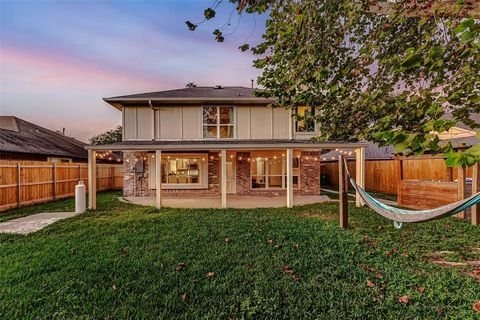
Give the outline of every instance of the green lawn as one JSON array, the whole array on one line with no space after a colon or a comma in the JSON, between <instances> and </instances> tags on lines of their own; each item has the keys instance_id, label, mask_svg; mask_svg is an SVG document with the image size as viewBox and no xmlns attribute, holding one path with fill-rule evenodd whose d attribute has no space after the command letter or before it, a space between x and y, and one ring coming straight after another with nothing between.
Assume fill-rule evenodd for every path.
<instances>
[{"instance_id":1,"label":"green lawn","mask_svg":"<svg viewBox=\"0 0 480 320\"><path fill-rule=\"evenodd\" d=\"M215 318L236 319L240 318L407 319L436 319L441 318L478 319L480 314L473 311L473 303L480 299L480 282L462 272L469 268L444 268L428 261L435 251L451 251L447 258L456 261L480 259L480 228L452 218L419 225L409 225L398 232L389 222L366 209L351 209L351 229L340 230L337 222L338 208L336 203L313 205L291 209L224 210L203 210L153 209L116 202L117 192L98 194L98 211L58 222L37 233L25 236L0 234L0 319L74 318L84 319L167 318ZM71 208L71 199L50 204L37 206L36 211ZM21 215L28 208L11 210L10 215ZM408 304L399 302L401 296L409 296Z\"/></svg>"}]
</instances>

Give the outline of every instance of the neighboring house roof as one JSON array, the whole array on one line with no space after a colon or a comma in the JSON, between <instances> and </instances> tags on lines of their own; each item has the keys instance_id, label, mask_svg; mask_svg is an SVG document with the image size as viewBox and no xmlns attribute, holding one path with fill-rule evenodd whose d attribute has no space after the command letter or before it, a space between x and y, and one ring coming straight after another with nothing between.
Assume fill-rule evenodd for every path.
<instances>
[{"instance_id":1,"label":"neighboring house roof","mask_svg":"<svg viewBox=\"0 0 480 320\"><path fill-rule=\"evenodd\" d=\"M23 153L75 158L88 158L87 152L84 148L87 144L72 138L37 125L13 116L0 116L0 152Z\"/></svg>"},{"instance_id":2,"label":"neighboring house roof","mask_svg":"<svg viewBox=\"0 0 480 320\"><path fill-rule=\"evenodd\" d=\"M198 87L176 89L170 90L152 92L135 94L104 98L105 101L118 108L122 105L124 106L132 103L147 102L156 104L193 103L202 103L210 101L219 102L230 102L259 103L266 104L274 100L255 96L253 92L261 90L239 86L196 86Z\"/></svg>"},{"instance_id":3,"label":"neighboring house roof","mask_svg":"<svg viewBox=\"0 0 480 320\"><path fill-rule=\"evenodd\" d=\"M385 160L394 159L395 156L394 151L394 147L390 146L380 147L376 144L368 142L365 151L365 160ZM325 161L337 160L339 155L343 155L349 158L355 158L355 155L352 151L350 154L344 150L339 149L339 151L333 150L322 155L322 159Z\"/></svg>"},{"instance_id":4,"label":"neighboring house roof","mask_svg":"<svg viewBox=\"0 0 480 320\"><path fill-rule=\"evenodd\" d=\"M480 141L476 136L473 136L469 137L464 137L451 139L449 140L452 144L452 146L456 149L465 149L471 147L480 143Z\"/></svg>"},{"instance_id":5,"label":"neighboring house roof","mask_svg":"<svg viewBox=\"0 0 480 320\"><path fill-rule=\"evenodd\" d=\"M475 131L475 132L479 130L480 129L476 128L474 129L468 126L463 123L457 123L455 127L466 130ZM480 124L480 114L478 113L471 113L470 115L470 119L479 124ZM445 113L445 114L442 118L449 120L452 120L453 118L452 114L450 113Z\"/></svg>"}]
</instances>

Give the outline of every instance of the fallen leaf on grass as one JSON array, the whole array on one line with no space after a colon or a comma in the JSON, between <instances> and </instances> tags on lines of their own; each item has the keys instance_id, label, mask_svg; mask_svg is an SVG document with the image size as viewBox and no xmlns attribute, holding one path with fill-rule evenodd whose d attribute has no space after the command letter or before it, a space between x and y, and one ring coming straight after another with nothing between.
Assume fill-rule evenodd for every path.
<instances>
[{"instance_id":1,"label":"fallen leaf on grass","mask_svg":"<svg viewBox=\"0 0 480 320\"><path fill-rule=\"evenodd\" d=\"M376 272L375 275L375 277L380 279L384 277L383 276L380 272Z\"/></svg>"},{"instance_id":2,"label":"fallen leaf on grass","mask_svg":"<svg viewBox=\"0 0 480 320\"><path fill-rule=\"evenodd\" d=\"M273 242L273 240L269 239L271 240L267 240L267 242L270 246Z\"/></svg>"},{"instance_id":3,"label":"fallen leaf on grass","mask_svg":"<svg viewBox=\"0 0 480 320\"><path fill-rule=\"evenodd\" d=\"M382 225L378 225L377 230L377 231L381 231L382 229Z\"/></svg>"},{"instance_id":4,"label":"fallen leaf on grass","mask_svg":"<svg viewBox=\"0 0 480 320\"><path fill-rule=\"evenodd\" d=\"M186 302L188 298L187 293L185 293L180 296L180 297L183 302Z\"/></svg>"},{"instance_id":5,"label":"fallen leaf on grass","mask_svg":"<svg viewBox=\"0 0 480 320\"><path fill-rule=\"evenodd\" d=\"M223 240L228 243L230 240L228 237Z\"/></svg>"},{"instance_id":6,"label":"fallen leaf on grass","mask_svg":"<svg viewBox=\"0 0 480 320\"><path fill-rule=\"evenodd\" d=\"M375 287L375 283L374 283L371 281L367 279L366 283L367 281L367 287L371 287L369 288Z\"/></svg>"},{"instance_id":7,"label":"fallen leaf on grass","mask_svg":"<svg viewBox=\"0 0 480 320\"><path fill-rule=\"evenodd\" d=\"M186 263L182 262L177 265L175 270L178 272L179 272L185 269L186 267Z\"/></svg>"},{"instance_id":8,"label":"fallen leaf on grass","mask_svg":"<svg viewBox=\"0 0 480 320\"><path fill-rule=\"evenodd\" d=\"M299 244L293 244L292 247L296 249L300 248L299 247Z\"/></svg>"},{"instance_id":9,"label":"fallen leaf on grass","mask_svg":"<svg viewBox=\"0 0 480 320\"><path fill-rule=\"evenodd\" d=\"M298 282L300 280L300 276L296 274L292 274L292 278L294 282Z\"/></svg>"},{"instance_id":10,"label":"fallen leaf on grass","mask_svg":"<svg viewBox=\"0 0 480 320\"><path fill-rule=\"evenodd\" d=\"M284 267L283 265L282 271L286 273L293 273L294 271L295 270L291 267L287 265L285 265Z\"/></svg>"},{"instance_id":11,"label":"fallen leaf on grass","mask_svg":"<svg viewBox=\"0 0 480 320\"><path fill-rule=\"evenodd\" d=\"M113 291L114 290L118 289L117 288L115 284L113 285L112 286Z\"/></svg>"},{"instance_id":12,"label":"fallen leaf on grass","mask_svg":"<svg viewBox=\"0 0 480 320\"><path fill-rule=\"evenodd\" d=\"M125 256L128 252L128 249L126 247L122 247L119 252L121 256Z\"/></svg>"},{"instance_id":13,"label":"fallen leaf on grass","mask_svg":"<svg viewBox=\"0 0 480 320\"><path fill-rule=\"evenodd\" d=\"M424 293L426 289L424 288L426 287L417 287L419 288L414 288L414 290L420 293Z\"/></svg>"},{"instance_id":14,"label":"fallen leaf on grass","mask_svg":"<svg viewBox=\"0 0 480 320\"><path fill-rule=\"evenodd\" d=\"M473 275L480 275L480 268L476 269L471 272Z\"/></svg>"},{"instance_id":15,"label":"fallen leaf on grass","mask_svg":"<svg viewBox=\"0 0 480 320\"><path fill-rule=\"evenodd\" d=\"M206 276L209 280L210 279L214 277L215 276L215 272L208 272Z\"/></svg>"},{"instance_id":16,"label":"fallen leaf on grass","mask_svg":"<svg viewBox=\"0 0 480 320\"><path fill-rule=\"evenodd\" d=\"M402 303L406 304L410 302L410 297L407 295L405 295L399 298L399 302Z\"/></svg>"},{"instance_id":17,"label":"fallen leaf on grass","mask_svg":"<svg viewBox=\"0 0 480 320\"><path fill-rule=\"evenodd\" d=\"M480 301L477 301L477 302L473 304L473 310L476 312L480 312Z\"/></svg>"}]
</instances>

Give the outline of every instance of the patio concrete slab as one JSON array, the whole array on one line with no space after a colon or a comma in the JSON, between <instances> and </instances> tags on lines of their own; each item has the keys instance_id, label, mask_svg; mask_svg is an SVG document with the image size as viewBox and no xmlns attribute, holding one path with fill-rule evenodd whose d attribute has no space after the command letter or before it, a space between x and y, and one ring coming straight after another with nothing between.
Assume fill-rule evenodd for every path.
<instances>
[{"instance_id":1,"label":"patio concrete slab","mask_svg":"<svg viewBox=\"0 0 480 320\"><path fill-rule=\"evenodd\" d=\"M57 221L75 216L77 214L73 212L56 212L52 213L43 213L35 214L20 218L11 220L4 222L0 223L0 233L7 233L26 234L40 230L49 225Z\"/></svg>"},{"instance_id":2,"label":"patio concrete slab","mask_svg":"<svg viewBox=\"0 0 480 320\"><path fill-rule=\"evenodd\" d=\"M177 196L167 195L162 195L162 206L174 208L221 208L221 197L216 195L181 195ZM245 196L229 195L227 198L227 208L234 208L244 209L255 208L277 208L286 206L286 196L283 195L267 197L261 196ZM330 201L332 200L327 196L315 195L294 195L294 205L298 206L323 202ZM123 200L133 204L148 206L155 206L155 197L124 197Z\"/></svg>"}]
</instances>

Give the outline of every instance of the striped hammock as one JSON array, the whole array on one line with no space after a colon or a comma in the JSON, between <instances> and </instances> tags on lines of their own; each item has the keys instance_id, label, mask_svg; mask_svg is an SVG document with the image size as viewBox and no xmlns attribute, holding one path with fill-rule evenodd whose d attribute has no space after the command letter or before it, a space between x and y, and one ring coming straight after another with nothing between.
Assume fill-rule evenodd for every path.
<instances>
[{"instance_id":1,"label":"striped hammock","mask_svg":"<svg viewBox=\"0 0 480 320\"><path fill-rule=\"evenodd\" d=\"M394 226L399 230L403 225L403 223L416 223L425 222L450 216L460 212L476 204L480 203L480 192L477 193L466 199L433 209L425 210L412 210L402 209L385 204L374 198L367 192L357 184L350 174L346 161L344 161L344 164L347 175L350 182L363 200L373 211L386 218L394 221Z\"/></svg>"}]
</instances>

